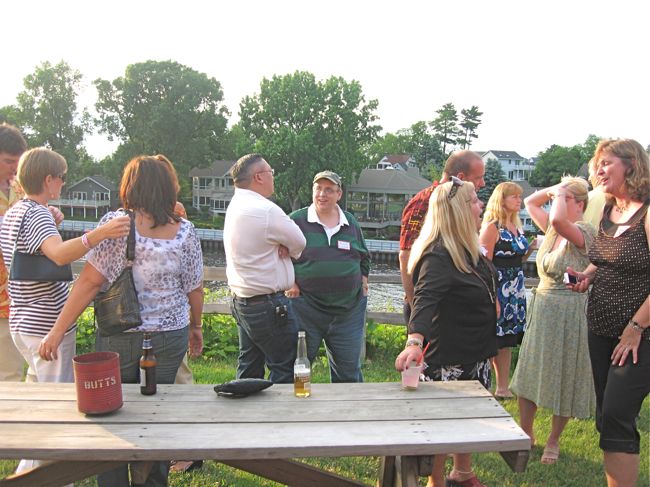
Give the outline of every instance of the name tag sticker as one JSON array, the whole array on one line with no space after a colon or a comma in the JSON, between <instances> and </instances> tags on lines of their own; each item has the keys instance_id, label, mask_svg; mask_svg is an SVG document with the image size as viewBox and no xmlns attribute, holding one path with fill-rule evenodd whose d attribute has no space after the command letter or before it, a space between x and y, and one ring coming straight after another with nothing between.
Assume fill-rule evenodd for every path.
<instances>
[{"instance_id":1,"label":"name tag sticker","mask_svg":"<svg viewBox=\"0 0 650 487\"><path fill-rule=\"evenodd\" d=\"M341 241L340 239L337 243L339 249L346 250L350 250L350 242L346 241Z\"/></svg>"}]
</instances>

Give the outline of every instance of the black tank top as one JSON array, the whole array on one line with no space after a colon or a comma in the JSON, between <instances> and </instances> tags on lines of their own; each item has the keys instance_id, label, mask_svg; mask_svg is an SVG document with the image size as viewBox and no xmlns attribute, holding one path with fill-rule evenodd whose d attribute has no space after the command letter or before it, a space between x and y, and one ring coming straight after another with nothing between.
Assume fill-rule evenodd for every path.
<instances>
[{"instance_id":1,"label":"black tank top","mask_svg":"<svg viewBox=\"0 0 650 487\"><path fill-rule=\"evenodd\" d=\"M618 337L650 293L650 252L644 226L645 218L650 202L649 198L640 209L626 222L617 224L610 221L611 205L605 207L598 234L589 251L589 260L598 267L588 301L587 316L589 329L595 334L610 337ZM629 225L629 228L617 237L612 237L618 227ZM646 329L643 334L643 339L650 340L650 329Z\"/></svg>"}]
</instances>

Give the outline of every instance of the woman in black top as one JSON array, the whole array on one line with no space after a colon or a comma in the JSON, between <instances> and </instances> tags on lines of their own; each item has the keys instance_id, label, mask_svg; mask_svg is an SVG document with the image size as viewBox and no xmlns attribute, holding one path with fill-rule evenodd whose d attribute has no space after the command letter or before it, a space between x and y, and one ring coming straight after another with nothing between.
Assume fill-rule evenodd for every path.
<instances>
[{"instance_id":1,"label":"woman in black top","mask_svg":"<svg viewBox=\"0 0 650 487\"><path fill-rule=\"evenodd\" d=\"M415 285L414 301L408 327L409 333L405 348L396 359L396 369L401 371L414 361L419 363L422 353L422 344L425 339L431 342L425 358L426 366L421 379L438 381L459 380L478 380L488 389L490 385L490 357L496 356L496 340L494 330L496 318L496 275L490 262L481 255L478 239L483 204L477 197L473 184L453 178L451 182L439 185L432 194L423 228L411 251L408 268ZM470 454L454 454L454 467L445 485L444 470L446 455L435 455L433 470L427 486L432 487L443 486L482 487L472 470Z\"/></svg>"},{"instance_id":2,"label":"woman in black top","mask_svg":"<svg viewBox=\"0 0 650 487\"><path fill-rule=\"evenodd\" d=\"M589 348L597 403L596 424L600 434L600 446L604 453L605 471L609 487L636 486L639 467L640 437L635 423L643 402L650 391L650 237L650 161L647 153L639 143L630 139L600 141L590 165L595 178L594 185L600 185L608 197L598 234L589 252L590 264L581 274L568 269L569 273L577 275L579 283L569 287L582 293L593 284L588 301L587 316L589 331Z\"/></svg>"}]
</instances>

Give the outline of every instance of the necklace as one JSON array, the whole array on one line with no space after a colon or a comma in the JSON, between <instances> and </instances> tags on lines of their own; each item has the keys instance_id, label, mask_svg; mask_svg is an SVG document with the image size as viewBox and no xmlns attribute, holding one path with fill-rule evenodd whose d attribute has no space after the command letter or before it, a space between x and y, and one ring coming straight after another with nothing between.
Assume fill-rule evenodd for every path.
<instances>
[{"instance_id":1,"label":"necklace","mask_svg":"<svg viewBox=\"0 0 650 487\"><path fill-rule=\"evenodd\" d=\"M616 202L614 207L615 209L618 213L622 213L626 211L629 207L630 202L619 205L618 202Z\"/></svg>"},{"instance_id":2,"label":"necklace","mask_svg":"<svg viewBox=\"0 0 650 487\"><path fill-rule=\"evenodd\" d=\"M493 287L488 286L484 279L478 274L477 270L472 267L471 270L479 279L487 291L489 295L492 304L496 303L495 302L495 296L496 292ZM493 293L494 290L494 295Z\"/></svg>"}]
</instances>

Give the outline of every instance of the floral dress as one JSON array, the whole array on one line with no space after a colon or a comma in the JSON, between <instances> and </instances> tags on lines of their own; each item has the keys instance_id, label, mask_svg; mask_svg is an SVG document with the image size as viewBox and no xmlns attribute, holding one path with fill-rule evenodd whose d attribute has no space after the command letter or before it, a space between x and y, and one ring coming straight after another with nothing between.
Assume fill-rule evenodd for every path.
<instances>
[{"instance_id":1,"label":"floral dress","mask_svg":"<svg viewBox=\"0 0 650 487\"><path fill-rule=\"evenodd\" d=\"M529 247L528 241L523 233L519 230L514 234L506 228L498 227L499 237L495 245L493 256L493 263L497 271L498 284L497 295L500 306L500 310L496 325L496 337L507 337L511 340L498 340L499 348L506 346L514 346L521 341L526 326L526 302L525 279L522 267L522 259Z\"/></svg>"}]
</instances>

